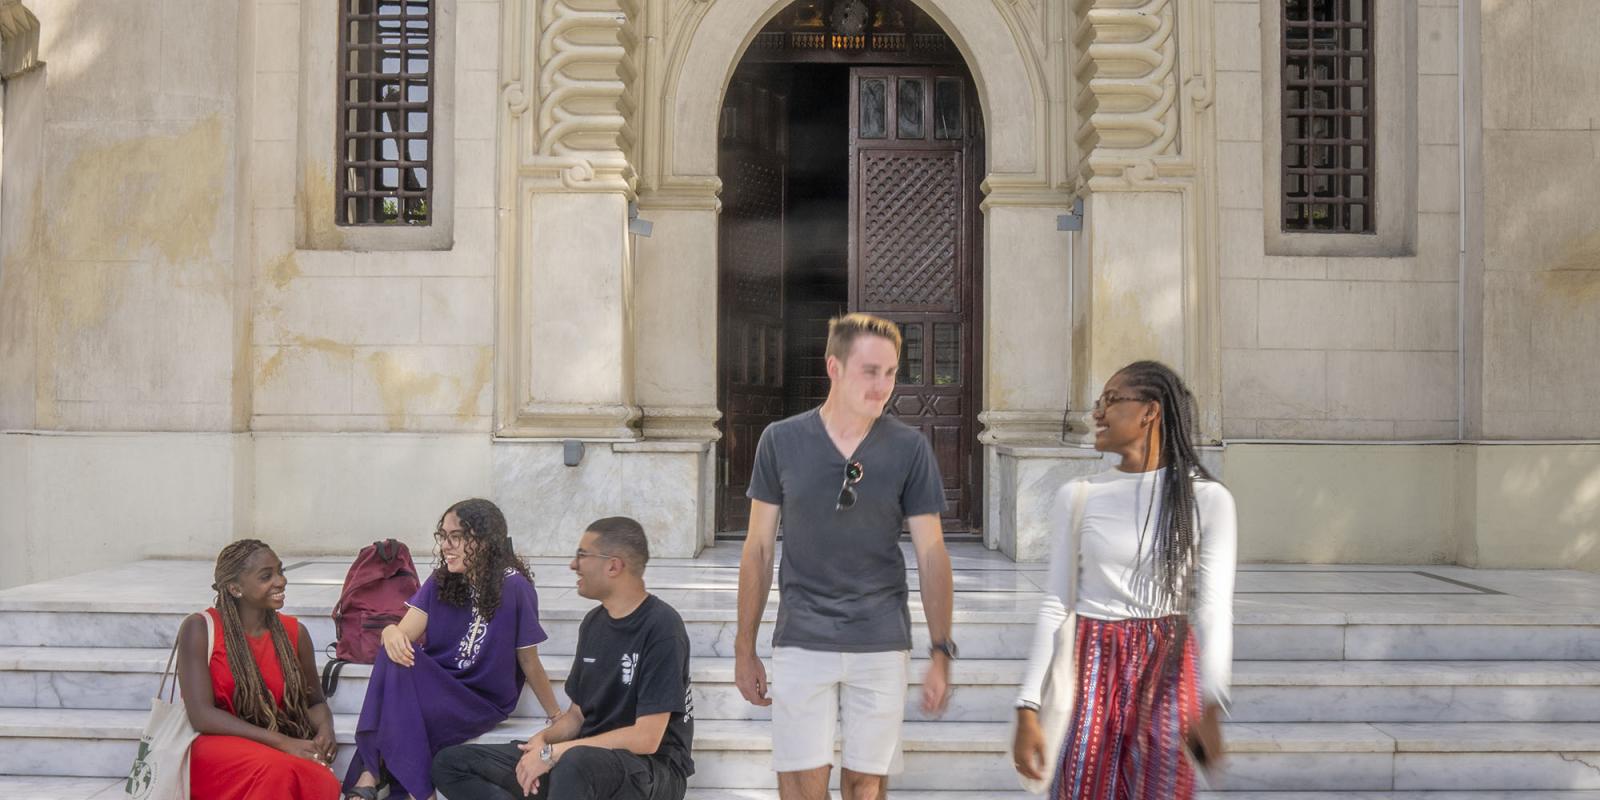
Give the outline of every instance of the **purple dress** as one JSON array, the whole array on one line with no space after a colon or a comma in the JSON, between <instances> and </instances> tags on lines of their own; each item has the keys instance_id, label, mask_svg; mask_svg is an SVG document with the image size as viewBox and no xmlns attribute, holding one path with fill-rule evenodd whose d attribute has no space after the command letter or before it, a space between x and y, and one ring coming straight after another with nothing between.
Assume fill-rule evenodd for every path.
<instances>
[{"instance_id":1,"label":"purple dress","mask_svg":"<svg viewBox=\"0 0 1600 800\"><path fill-rule=\"evenodd\" d=\"M501 604L491 620L484 620L474 604L460 608L440 600L435 571L408 603L427 615L425 637L413 647L417 658L410 669L395 665L380 647L355 733L356 752L345 781L346 790L354 785L363 769L377 775L381 763L398 785L391 795L427 798L435 792L430 775L433 756L442 749L479 737L510 716L517 704L525 678L517 659L517 650L542 643L547 637L539 622L536 589L525 577L509 570L503 584Z\"/></svg>"}]
</instances>

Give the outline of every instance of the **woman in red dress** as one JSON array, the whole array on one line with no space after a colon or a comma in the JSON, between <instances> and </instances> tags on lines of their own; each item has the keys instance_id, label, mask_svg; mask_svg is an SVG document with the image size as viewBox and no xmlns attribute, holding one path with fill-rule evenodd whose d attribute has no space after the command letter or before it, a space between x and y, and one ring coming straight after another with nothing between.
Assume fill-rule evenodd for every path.
<instances>
[{"instance_id":1,"label":"woman in red dress","mask_svg":"<svg viewBox=\"0 0 1600 800\"><path fill-rule=\"evenodd\" d=\"M281 561L265 543L248 538L228 545L217 558L212 589L217 591L214 607L184 619L179 631L179 678L189 721L200 734L191 747L190 786L193 800L332 800L339 796L339 782L330 769L336 750L332 717L317 681L313 646L308 634L294 617L280 614L287 582ZM215 632L215 645L207 652L207 619L208 615Z\"/></svg>"}]
</instances>

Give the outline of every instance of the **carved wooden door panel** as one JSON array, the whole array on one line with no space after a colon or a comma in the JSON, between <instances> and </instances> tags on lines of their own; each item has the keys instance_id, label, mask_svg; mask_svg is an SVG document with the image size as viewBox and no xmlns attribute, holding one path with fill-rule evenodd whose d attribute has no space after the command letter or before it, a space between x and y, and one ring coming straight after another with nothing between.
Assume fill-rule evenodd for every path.
<instances>
[{"instance_id":1,"label":"carved wooden door panel","mask_svg":"<svg viewBox=\"0 0 1600 800\"><path fill-rule=\"evenodd\" d=\"M977 153L981 151L981 125L971 84L959 68L872 67L851 70L850 307L898 322L904 337L897 390L888 407L891 412L929 437L944 478L948 506L944 522L947 532L967 532L977 529L982 473L975 444L978 391L982 374L977 365L978 282L974 280L977 226Z\"/></svg>"},{"instance_id":2,"label":"carved wooden door panel","mask_svg":"<svg viewBox=\"0 0 1600 800\"><path fill-rule=\"evenodd\" d=\"M749 502L745 495L753 466L756 445L765 426L784 417L784 205L787 152L785 95L752 81L736 78L728 90L721 117L719 174L723 182L719 235L719 406L723 415L717 453L717 531L747 529Z\"/></svg>"}]
</instances>

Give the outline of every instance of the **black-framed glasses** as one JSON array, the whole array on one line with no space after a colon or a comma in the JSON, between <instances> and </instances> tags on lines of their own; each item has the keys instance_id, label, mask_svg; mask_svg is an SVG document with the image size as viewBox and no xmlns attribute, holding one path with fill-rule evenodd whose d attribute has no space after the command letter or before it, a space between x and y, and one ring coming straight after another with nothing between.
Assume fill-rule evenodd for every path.
<instances>
[{"instance_id":1,"label":"black-framed glasses","mask_svg":"<svg viewBox=\"0 0 1600 800\"><path fill-rule=\"evenodd\" d=\"M845 468L844 478L836 504L836 511L846 511L854 507L857 500L857 493L855 489L855 484L859 483L864 475L864 466L858 461L850 461Z\"/></svg>"},{"instance_id":2,"label":"black-framed glasses","mask_svg":"<svg viewBox=\"0 0 1600 800\"><path fill-rule=\"evenodd\" d=\"M436 530L432 536L440 546L459 546L463 545L467 537L466 531L455 531L447 532L443 530Z\"/></svg>"}]
</instances>

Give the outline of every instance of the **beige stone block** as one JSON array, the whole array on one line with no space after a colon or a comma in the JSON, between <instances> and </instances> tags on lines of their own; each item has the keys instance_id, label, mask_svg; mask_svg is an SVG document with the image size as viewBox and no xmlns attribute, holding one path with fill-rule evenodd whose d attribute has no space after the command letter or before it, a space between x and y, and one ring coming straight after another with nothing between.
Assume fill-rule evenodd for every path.
<instances>
[{"instance_id":1,"label":"beige stone block","mask_svg":"<svg viewBox=\"0 0 1600 800\"><path fill-rule=\"evenodd\" d=\"M455 143L456 155L454 170L456 183L455 201L457 209L480 208L493 208L496 202L495 181L496 159L496 144L489 140L459 140Z\"/></svg>"},{"instance_id":2,"label":"beige stone block","mask_svg":"<svg viewBox=\"0 0 1600 800\"><path fill-rule=\"evenodd\" d=\"M412 347L356 348L352 404L353 413L384 416L390 430L418 429L412 417L435 415L464 419L490 415L493 371L493 348L488 346L410 346Z\"/></svg>"},{"instance_id":3,"label":"beige stone block","mask_svg":"<svg viewBox=\"0 0 1600 800\"><path fill-rule=\"evenodd\" d=\"M1405 350L1456 351L1458 338L1457 311L1459 305L1458 286L1454 283L1408 283L1392 286L1392 299L1395 310L1395 348Z\"/></svg>"},{"instance_id":4,"label":"beige stone block","mask_svg":"<svg viewBox=\"0 0 1600 800\"><path fill-rule=\"evenodd\" d=\"M1418 147L1418 211L1422 213L1437 212L1454 212L1458 211L1461 190L1459 152L1455 146L1443 145L1423 145Z\"/></svg>"},{"instance_id":5,"label":"beige stone block","mask_svg":"<svg viewBox=\"0 0 1600 800\"><path fill-rule=\"evenodd\" d=\"M253 226L253 245L255 253L257 269L275 262L294 252L295 213L292 208L258 208L252 212ZM295 265L294 270L300 269Z\"/></svg>"},{"instance_id":6,"label":"beige stone block","mask_svg":"<svg viewBox=\"0 0 1600 800\"><path fill-rule=\"evenodd\" d=\"M301 33L300 28L301 12L298 4L259 4L255 10L255 63L257 72L297 72L299 67Z\"/></svg>"},{"instance_id":7,"label":"beige stone block","mask_svg":"<svg viewBox=\"0 0 1600 800\"><path fill-rule=\"evenodd\" d=\"M298 92L298 74L279 72L275 73L257 73L254 78L253 138L258 141L293 141L297 139L297 130L299 103ZM333 135L330 131L327 141L330 158L334 150Z\"/></svg>"},{"instance_id":8,"label":"beige stone block","mask_svg":"<svg viewBox=\"0 0 1600 800\"><path fill-rule=\"evenodd\" d=\"M1262 138L1262 88L1259 74L1252 72L1219 72L1216 77L1217 83L1216 111L1218 141L1260 142Z\"/></svg>"},{"instance_id":9,"label":"beige stone block","mask_svg":"<svg viewBox=\"0 0 1600 800\"><path fill-rule=\"evenodd\" d=\"M353 349L346 347L319 344L311 346L257 346L252 348L253 360L252 370L253 412L258 415L303 414L350 414L353 368Z\"/></svg>"},{"instance_id":10,"label":"beige stone block","mask_svg":"<svg viewBox=\"0 0 1600 800\"><path fill-rule=\"evenodd\" d=\"M493 70L464 70L459 72L455 87L457 96L455 106L455 138L458 142L465 140L495 140L497 133L498 117L499 73Z\"/></svg>"},{"instance_id":11,"label":"beige stone block","mask_svg":"<svg viewBox=\"0 0 1600 800\"><path fill-rule=\"evenodd\" d=\"M1259 340L1261 347L1288 349L1388 349L1394 345L1395 309L1387 286L1376 283L1329 281L1264 281L1260 285Z\"/></svg>"},{"instance_id":12,"label":"beige stone block","mask_svg":"<svg viewBox=\"0 0 1600 800\"><path fill-rule=\"evenodd\" d=\"M348 554L375 540L394 537L408 544L419 567L427 570L433 548L431 534L446 507L464 498L488 496L490 489L490 437L481 434L447 435L259 434L255 435L254 496L273 500L255 503L253 529L286 552Z\"/></svg>"},{"instance_id":13,"label":"beige stone block","mask_svg":"<svg viewBox=\"0 0 1600 800\"><path fill-rule=\"evenodd\" d=\"M1218 179L1220 204L1223 209L1261 209L1263 193L1263 158L1261 145L1257 142L1219 142L1217 146L1218 152Z\"/></svg>"},{"instance_id":14,"label":"beige stone block","mask_svg":"<svg viewBox=\"0 0 1600 800\"><path fill-rule=\"evenodd\" d=\"M1328 280L1390 282L1416 280L1417 258L1408 256L1397 257L1334 256L1326 258Z\"/></svg>"},{"instance_id":15,"label":"beige stone block","mask_svg":"<svg viewBox=\"0 0 1600 800\"><path fill-rule=\"evenodd\" d=\"M284 433L366 433L371 432L396 433L389 416L381 414L338 414L334 415L257 415L251 418L251 430L259 432ZM429 433L491 433L492 419L486 416L428 415L406 415L406 432Z\"/></svg>"},{"instance_id":16,"label":"beige stone block","mask_svg":"<svg viewBox=\"0 0 1600 800\"><path fill-rule=\"evenodd\" d=\"M1403 441L1434 440L1452 440L1456 438L1458 433L1457 421L1453 420L1419 421L1394 421L1395 439Z\"/></svg>"},{"instance_id":17,"label":"beige stone block","mask_svg":"<svg viewBox=\"0 0 1600 800\"><path fill-rule=\"evenodd\" d=\"M49 67L49 119L51 123L157 120L164 46L162 32L161 0L128 0L121 2L88 4L69 2L29 3L25 6L39 18L40 42L39 58ZM93 27L86 25L83 17L93 18Z\"/></svg>"},{"instance_id":18,"label":"beige stone block","mask_svg":"<svg viewBox=\"0 0 1600 800\"><path fill-rule=\"evenodd\" d=\"M1493 412L1523 412L1541 409L1532 405L1531 384L1533 309L1527 286L1533 277L1525 273L1497 271L1486 271L1484 275L1482 358L1483 403L1486 417Z\"/></svg>"},{"instance_id":19,"label":"beige stone block","mask_svg":"<svg viewBox=\"0 0 1600 800\"><path fill-rule=\"evenodd\" d=\"M1568 132L1534 131L1486 131L1484 137L1484 218L1494 223L1484 226L1485 269L1539 271L1565 269L1591 269L1600 264L1600 203L1576 200L1593 196L1600 183L1600 131Z\"/></svg>"},{"instance_id":20,"label":"beige stone block","mask_svg":"<svg viewBox=\"0 0 1600 800\"><path fill-rule=\"evenodd\" d=\"M1590 0L1541 0L1537 2L1484 2L1481 21L1481 66L1484 128L1491 130L1525 130L1540 129L1583 130L1595 128L1595 109L1600 107L1600 48L1595 47L1595 10Z\"/></svg>"},{"instance_id":21,"label":"beige stone block","mask_svg":"<svg viewBox=\"0 0 1600 800\"><path fill-rule=\"evenodd\" d=\"M1386 420L1302 419L1259 420L1259 437L1266 439L1301 440L1326 440L1381 441L1393 439L1395 434L1395 422Z\"/></svg>"},{"instance_id":22,"label":"beige stone block","mask_svg":"<svg viewBox=\"0 0 1600 800\"><path fill-rule=\"evenodd\" d=\"M461 2L456 7L455 32L456 41L470 46L461 46L456 49L457 74L466 71L496 70L498 66L499 47L501 39L500 4L485 2Z\"/></svg>"},{"instance_id":23,"label":"beige stone block","mask_svg":"<svg viewBox=\"0 0 1600 800\"><path fill-rule=\"evenodd\" d=\"M1228 439L1252 439L1258 437L1258 420L1246 418L1224 417L1223 422L1223 438Z\"/></svg>"},{"instance_id":24,"label":"beige stone block","mask_svg":"<svg viewBox=\"0 0 1600 800\"><path fill-rule=\"evenodd\" d=\"M1328 353L1327 387L1330 417L1348 419L1413 420L1435 420L1454 417L1456 413L1457 355L1449 352L1391 352L1335 351Z\"/></svg>"},{"instance_id":25,"label":"beige stone block","mask_svg":"<svg viewBox=\"0 0 1600 800\"><path fill-rule=\"evenodd\" d=\"M40 375L40 421L45 428L63 404L82 403L72 427L100 429L137 420L140 427L188 431L194 422L212 415L195 405L227 406L232 400L234 324L228 287L231 276L230 265L195 263L172 265L137 262L58 262L47 265L40 277L43 303L37 314L42 338L38 355Z\"/></svg>"},{"instance_id":26,"label":"beige stone block","mask_svg":"<svg viewBox=\"0 0 1600 800\"><path fill-rule=\"evenodd\" d=\"M1458 280L1461 269L1461 233L1458 214L1418 214L1417 222L1416 258L1411 280L1434 282Z\"/></svg>"},{"instance_id":27,"label":"beige stone block","mask_svg":"<svg viewBox=\"0 0 1600 800\"><path fill-rule=\"evenodd\" d=\"M1421 75L1418 80L1418 140L1421 145L1440 144L1456 145L1459 141L1458 131L1460 115L1458 78L1454 75Z\"/></svg>"},{"instance_id":28,"label":"beige stone block","mask_svg":"<svg viewBox=\"0 0 1600 800\"><path fill-rule=\"evenodd\" d=\"M288 140L256 141L251 147L250 158L250 170L252 181L251 195L256 209L293 209L295 201L295 143Z\"/></svg>"},{"instance_id":29,"label":"beige stone block","mask_svg":"<svg viewBox=\"0 0 1600 800\"><path fill-rule=\"evenodd\" d=\"M1534 407L1561 411L1600 412L1600 269L1541 272L1529 277L1531 325L1530 395ZM1600 437L1600 430L1587 431L1587 438Z\"/></svg>"},{"instance_id":30,"label":"beige stone block","mask_svg":"<svg viewBox=\"0 0 1600 800\"><path fill-rule=\"evenodd\" d=\"M1458 12L1452 8L1424 7L1417 10L1418 37L1418 70L1420 75L1455 75L1458 71Z\"/></svg>"},{"instance_id":31,"label":"beige stone block","mask_svg":"<svg viewBox=\"0 0 1600 800\"><path fill-rule=\"evenodd\" d=\"M1220 212L1221 263L1220 270L1224 277L1256 278L1264 276L1264 258L1263 218L1260 212L1241 208L1241 210L1224 210Z\"/></svg>"},{"instance_id":32,"label":"beige stone block","mask_svg":"<svg viewBox=\"0 0 1600 800\"><path fill-rule=\"evenodd\" d=\"M196 119L215 114L232 112L237 88L237 72L243 65L239 63L237 48L239 16L239 3L197 3L186 0L161 0L161 41L165 44L182 42L182 46L164 46L160 55L157 106L157 117L163 119Z\"/></svg>"},{"instance_id":33,"label":"beige stone block","mask_svg":"<svg viewBox=\"0 0 1600 800\"><path fill-rule=\"evenodd\" d=\"M1510 445L1476 448L1476 541L1479 567L1504 568L1546 568L1600 570L1600 478L1600 447L1589 445Z\"/></svg>"},{"instance_id":34,"label":"beige stone block","mask_svg":"<svg viewBox=\"0 0 1600 800\"><path fill-rule=\"evenodd\" d=\"M1224 473L1239 509L1238 554L1240 562L1359 563L1423 564L1453 562L1456 550L1456 448L1443 446L1331 445L1290 445L1254 444L1231 446L1224 451Z\"/></svg>"},{"instance_id":35,"label":"beige stone block","mask_svg":"<svg viewBox=\"0 0 1600 800\"><path fill-rule=\"evenodd\" d=\"M1236 71L1258 73L1262 69L1261 54L1261 11L1259 2L1255 0L1244 2L1216 2L1214 6L1214 29L1216 33L1216 67L1218 71Z\"/></svg>"},{"instance_id":36,"label":"beige stone block","mask_svg":"<svg viewBox=\"0 0 1600 800\"><path fill-rule=\"evenodd\" d=\"M493 278L422 278L422 341L428 344L470 345L492 345L494 340L495 298Z\"/></svg>"},{"instance_id":37,"label":"beige stone block","mask_svg":"<svg viewBox=\"0 0 1600 800\"><path fill-rule=\"evenodd\" d=\"M1149 192L1117 192L1096 195L1089 215L1094 221L1092 291L1091 384L1099 385L1115 370L1137 359L1155 359L1181 365L1184 315L1181 293L1184 253L1181 198L1177 194ZM1003 393L991 383L986 389L991 408L1048 409L1065 394L1064 375L1050 362L1040 361L1039 342L1067 341L1069 316L1050 312L1068 298L1065 277L1059 270L1053 274L1042 272L1034 279L1010 281L1006 297L990 292L993 307L1007 309L1008 326L1023 335L1024 321L1042 317L1035 330L1052 334L1007 336L1011 363L1033 364L1031 369L998 370L996 357L985 360L990 373L1007 376ZM988 237L997 243L1006 242L1019 256L1030 236L1026 234L1050 218L1046 209L1030 210L1029 218L1016 219L1003 235ZM1043 267L1050 260L1014 258L991 260L991 264L1021 263ZM1041 376L1058 375L1062 383L1044 390ZM1056 287L1054 298L1039 289L1052 284ZM994 210L990 211L989 231L996 231Z\"/></svg>"},{"instance_id":38,"label":"beige stone block","mask_svg":"<svg viewBox=\"0 0 1600 800\"><path fill-rule=\"evenodd\" d=\"M268 276L268 281L258 282L258 305L256 315L256 344L302 344L308 341L324 341L342 345L412 344L420 341L420 281L412 278L330 278L296 277L279 286ZM296 253L297 262L305 257L303 253Z\"/></svg>"},{"instance_id":39,"label":"beige stone block","mask_svg":"<svg viewBox=\"0 0 1600 800\"><path fill-rule=\"evenodd\" d=\"M1593 440L1595 431L1600 430L1600 412L1575 412L1525 411L1484 412L1484 439L1538 440L1536 439L1568 439Z\"/></svg>"},{"instance_id":40,"label":"beige stone block","mask_svg":"<svg viewBox=\"0 0 1600 800\"><path fill-rule=\"evenodd\" d=\"M1223 279L1221 292L1222 344L1224 348L1250 349L1257 346L1258 296L1258 282L1254 280Z\"/></svg>"},{"instance_id":41,"label":"beige stone block","mask_svg":"<svg viewBox=\"0 0 1600 800\"><path fill-rule=\"evenodd\" d=\"M1326 373L1326 353L1319 351L1263 350L1224 350L1222 354L1223 382L1223 417L1262 418L1321 418L1327 414Z\"/></svg>"}]
</instances>

